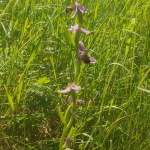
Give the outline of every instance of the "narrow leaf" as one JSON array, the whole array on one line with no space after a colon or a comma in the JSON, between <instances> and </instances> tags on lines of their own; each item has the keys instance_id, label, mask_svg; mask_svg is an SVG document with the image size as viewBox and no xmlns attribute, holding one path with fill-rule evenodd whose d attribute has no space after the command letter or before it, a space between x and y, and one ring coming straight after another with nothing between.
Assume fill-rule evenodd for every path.
<instances>
[{"instance_id":1,"label":"narrow leaf","mask_svg":"<svg viewBox=\"0 0 150 150\"><path fill-rule=\"evenodd\" d=\"M139 89L146 92L150 93L150 90L144 89L146 88L136 87Z\"/></svg>"},{"instance_id":2,"label":"narrow leaf","mask_svg":"<svg viewBox=\"0 0 150 150\"><path fill-rule=\"evenodd\" d=\"M63 124L66 124L65 118L64 118L63 114L60 109L60 105L57 106L58 112L58 114Z\"/></svg>"},{"instance_id":3,"label":"narrow leaf","mask_svg":"<svg viewBox=\"0 0 150 150\"><path fill-rule=\"evenodd\" d=\"M23 80L22 79L18 87L17 88L17 93L18 91L17 95L17 99L18 105L20 100L21 94L21 92L23 84Z\"/></svg>"},{"instance_id":4,"label":"narrow leaf","mask_svg":"<svg viewBox=\"0 0 150 150\"><path fill-rule=\"evenodd\" d=\"M40 78L36 81L41 84L45 83L49 83L51 81L46 78L48 77L42 77L44 78Z\"/></svg>"},{"instance_id":5,"label":"narrow leaf","mask_svg":"<svg viewBox=\"0 0 150 150\"><path fill-rule=\"evenodd\" d=\"M8 90L5 84L4 83L4 88L5 88L8 99L10 105L14 112L14 104L11 96L8 91Z\"/></svg>"}]
</instances>

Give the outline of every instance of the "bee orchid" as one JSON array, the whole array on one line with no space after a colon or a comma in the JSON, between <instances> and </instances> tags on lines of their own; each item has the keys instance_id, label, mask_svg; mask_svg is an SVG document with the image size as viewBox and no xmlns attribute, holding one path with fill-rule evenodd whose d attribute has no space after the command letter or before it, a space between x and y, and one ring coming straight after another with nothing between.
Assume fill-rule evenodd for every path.
<instances>
[{"instance_id":1,"label":"bee orchid","mask_svg":"<svg viewBox=\"0 0 150 150\"><path fill-rule=\"evenodd\" d=\"M76 101L77 106L78 105L85 103L85 101L78 99ZM70 105L72 105L73 101L72 95L71 97L70 95L68 101Z\"/></svg>"},{"instance_id":2,"label":"bee orchid","mask_svg":"<svg viewBox=\"0 0 150 150\"><path fill-rule=\"evenodd\" d=\"M96 63L96 60L92 57L89 55L88 54L88 53L85 49L84 44L81 42L79 42L79 51L83 54L79 54L77 57L77 60L80 64L82 61L86 64L92 63L90 64L95 63Z\"/></svg>"},{"instance_id":3,"label":"bee orchid","mask_svg":"<svg viewBox=\"0 0 150 150\"><path fill-rule=\"evenodd\" d=\"M70 26L72 27L68 29L69 31L74 33L77 29L78 30L79 27L77 23L75 26ZM85 28L80 28L80 32L82 33L89 34L91 32L84 29Z\"/></svg>"},{"instance_id":4,"label":"bee orchid","mask_svg":"<svg viewBox=\"0 0 150 150\"><path fill-rule=\"evenodd\" d=\"M72 90L76 91L74 92L78 92L78 91L81 87L82 86L78 86L74 84L71 85L64 90L60 90L57 92L62 93L67 93L71 91Z\"/></svg>"},{"instance_id":5,"label":"bee orchid","mask_svg":"<svg viewBox=\"0 0 150 150\"><path fill-rule=\"evenodd\" d=\"M78 3L76 3L72 5L67 7L66 10L67 13L74 10L74 12L72 16L70 17L72 18L76 15L79 10L81 13L87 13L87 10L82 6Z\"/></svg>"},{"instance_id":6,"label":"bee orchid","mask_svg":"<svg viewBox=\"0 0 150 150\"><path fill-rule=\"evenodd\" d=\"M70 17L72 18L76 15L79 10L81 13L87 13L87 10L79 4L77 3L75 3L75 7L73 15Z\"/></svg>"}]
</instances>

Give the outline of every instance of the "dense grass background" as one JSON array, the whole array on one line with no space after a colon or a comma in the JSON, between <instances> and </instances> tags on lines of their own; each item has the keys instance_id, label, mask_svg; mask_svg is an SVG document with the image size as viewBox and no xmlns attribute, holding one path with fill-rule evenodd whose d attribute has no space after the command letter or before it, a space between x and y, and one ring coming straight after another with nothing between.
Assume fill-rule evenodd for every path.
<instances>
[{"instance_id":1,"label":"dense grass background","mask_svg":"<svg viewBox=\"0 0 150 150\"><path fill-rule=\"evenodd\" d=\"M76 110L76 114L81 116L74 123L74 136L72 146L73 150L92 150L96 149L103 150L150 150L150 0L90 0L84 2L81 0L77 1L89 10L84 16L84 28L92 32L88 35L82 34L81 40L89 51L90 55L97 60L97 64L81 65L81 69L79 82L82 88L79 92L78 97L86 101L86 104ZM59 102L64 112L68 104L66 95L59 95L56 91L60 89L64 89L67 85L73 82L74 70L72 55L73 47L69 39L68 29L71 25L75 25L76 20L70 18L71 14L65 14L64 9L72 3L70 1L60 0L2 0L0 3L0 149L36 149L41 150L48 149L57 150L62 132L63 126L58 116L56 107Z\"/></svg>"}]
</instances>

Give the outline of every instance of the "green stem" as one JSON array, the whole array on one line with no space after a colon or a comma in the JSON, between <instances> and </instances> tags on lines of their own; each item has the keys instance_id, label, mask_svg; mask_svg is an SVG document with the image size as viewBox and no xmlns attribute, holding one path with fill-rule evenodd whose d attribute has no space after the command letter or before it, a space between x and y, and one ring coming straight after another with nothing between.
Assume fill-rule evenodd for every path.
<instances>
[{"instance_id":1,"label":"green stem","mask_svg":"<svg viewBox=\"0 0 150 150\"><path fill-rule=\"evenodd\" d=\"M66 131L68 131L71 126L74 119L74 117L72 116L67 126ZM62 147L62 149L64 149L66 145L66 142Z\"/></svg>"},{"instance_id":2,"label":"green stem","mask_svg":"<svg viewBox=\"0 0 150 150\"><path fill-rule=\"evenodd\" d=\"M64 126L63 132L61 138L59 148L59 150L63 150L63 145L65 137L65 136L67 132L71 126L74 119L74 117L72 116L68 124Z\"/></svg>"},{"instance_id":3,"label":"green stem","mask_svg":"<svg viewBox=\"0 0 150 150\"><path fill-rule=\"evenodd\" d=\"M75 72L74 83L77 84L78 84L78 78L80 71L80 64L78 62L74 62L76 63L75 66Z\"/></svg>"},{"instance_id":4,"label":"green stem","mask_svg":"<svg viewBox=\"0 0 150 150\"><path fill-rule=\"evenodd\" d=\"M71 127L72 121L73 123L74 117L72 115L71 118L67 126L67 130Z\"/></svg>"},{"instance_id":5,"label":"green stem","mask_svg":"<svg viewBox=\"0 0 150 150\"><path fill-rule=\"evenodd\" d=\"M65 125L63 131L60 142L59 149L59 150L63 150L63 146L64 140L67 130L67 125Z\"/></svg>"}]
</instances>

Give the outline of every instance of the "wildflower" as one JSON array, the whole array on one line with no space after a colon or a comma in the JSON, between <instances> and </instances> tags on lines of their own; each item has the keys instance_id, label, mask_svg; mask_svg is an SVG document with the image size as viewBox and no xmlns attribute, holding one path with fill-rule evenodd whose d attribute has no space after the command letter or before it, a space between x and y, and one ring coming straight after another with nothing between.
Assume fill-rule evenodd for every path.
<instances>
[{"instance_id":1,"label":"wildflower","mask_svg":"<svg viewBox=\"0 0 150 150\"><path fill-rule=\"evenodd\" d=\"M68 101L70 105L72 104L73 100L72 96L69 96L69 97Z\"/></svg>"},{"instance_id":2,"label":"wildflower","mask_svg":"<svg viewBox=\"0 0 150 150\"><path fill-rule=\"evenodd\" d=\"M77 106L78 105L85 103L85 101L78 99L76 101Z\"/></svg>"},{"instance_id":3,"label":"wildflower","mask_svg":"<svg viewBox=\"0 0 150 150\"><path fill-rule=\"evenodd\" d=\"M71 147L72 138L68 138L66 141L66 147L69 148Z\"/></svg>"},{"instance_id":4,"label":"wildflower","mask_svg":"<svg viewBox=\"0 0 150 150\"><path fill-rule=\"evenodd\" d=\"M79 27L77 23L75 26L71 26L71 28L67 29L71 32L74 32L79 29L77 28ZM82 33L89 34L91 32L84 29L85 28L80 28L80 32Z\"/></svg>"},{"instance_id":5,"label":"wildflower","mask_svg":"<svg viewBox=\"0 0 150 150\"><path fill-rule=\"evenodd\" d=\"M76 101L77 106L78 105L79 105L83 103L85 103L85 101L78 99ZM68 101L71 106L73 102L73 100L72 95L71 97L70 95Z\"/></svg>"},{"instance_id":6,"label":"wildflower","mask_svg":"<svg viewBox=\"0 0 150 150\"><path fill-rule=\"evenodd\" d=\"M74 10L75 6L75 4L71 4L73 5L67 7L65 11L67 12L65 13L67 13Z\"/></svg>"},{"instance_id":7,"label":"wildflower","mask_svg":"<svg viewBox=\"0 0 150 150\"><path fill-rule=\"evenodd\" d=\"M79 116L75 114L73 108L70 109L71 114L75 117L79 117Z\"/></svg>"},{"instance_id":8,"label":"wildflower","mask_svg":"<svg viewBox=\"0 0 150 150\"><path fill-rule=\"evenodd\" d=\"M74 84L71 85L64 90L60 90L57 92L62 93L67 93L71 91L72 90L74 90L76 93L81 87L82 86L78 86Z\"/></svg>"},{"instance_id":9,"label":"wildflower","mask_svg":"<svg viewBox=\"0 0 150 150\"><path fill-rule=\"evenodd\" d=\"M72 5L67 7L66 9L66 13L67 13L74 10L74 12L72 16L70 17L72 18L76 15L79 10L81 13L87 13L87 10L79 4L77 3L76 3Z\"/></svg>"},{"instance_id":10,"label":"wildflower","mask_svg":"<svg viewBox=\"0 0 150 150\"><path fill-rule=\"evenodd\" d=\"M88 54L86 50L85 52L85 48L83 43L81 42L79 42L79 51L83 54L80 54L77 56L77 60L80 64L82 61L86 64L92 63L96 63L96 60L92 57L89 55Z\"/></svg>"}]
</instances>

